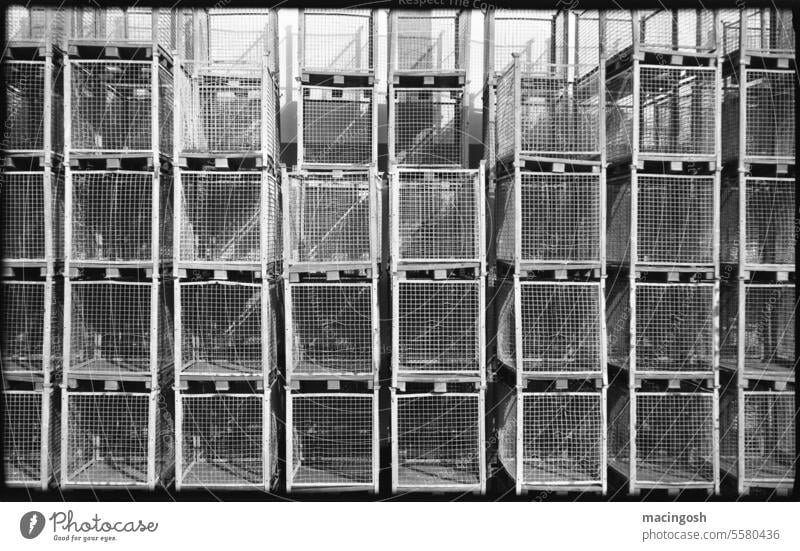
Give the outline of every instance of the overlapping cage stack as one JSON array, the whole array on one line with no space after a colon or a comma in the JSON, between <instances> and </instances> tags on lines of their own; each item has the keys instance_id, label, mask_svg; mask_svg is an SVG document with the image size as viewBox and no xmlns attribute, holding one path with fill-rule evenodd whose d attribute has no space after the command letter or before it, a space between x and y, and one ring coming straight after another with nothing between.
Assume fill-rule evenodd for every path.
<instances>
[{"instance_id":1,"label":"overlapping cage stack","mask_svg":"<svg viewBox=\"0 0 800 551\"><path fill-rule=\"evenodd\" d=\"M528 13L522 22L500 11L488 19L485 58L490 65L485 90L485 128L492 133L490 177L495 189L496 228L494 252L497 274L495 313L497 328L496 352L501 408L497 422L500 428L499 459L519 493L541 490L606 492L606 432L605 241L605 149L602 137L605 114L605 62L601 42L606 15L595 12L562 10ZM576 48L567 48L567 34L575 32Z\"/></svg>"},{"instance_id":2,"label":"overlapping cage stack","mask_svg":"<svg viewBox=\"0 0 800 551\"><path fill-rule=\"evenodd\" d=\"M756 490L785 494L792 490L795 468L793 396L796 365L794 339L796 307L793 219L795 162L794 133L794 82L796 75L792 11L773 8L750 8L720 12L723 54L722 152L723 158L721 261L729 277L722 287L720 314L720 341L721 367L730 380L721 402L721 466L724 474L735 480L740 495Z\"/></svg>"}]
</instances>

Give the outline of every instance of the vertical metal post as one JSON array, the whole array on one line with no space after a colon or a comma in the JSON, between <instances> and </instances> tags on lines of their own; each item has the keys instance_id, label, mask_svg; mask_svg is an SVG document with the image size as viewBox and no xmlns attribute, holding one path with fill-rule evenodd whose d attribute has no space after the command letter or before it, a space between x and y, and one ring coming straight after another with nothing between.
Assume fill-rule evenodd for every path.
<instances>
[{"instance_id":1,"label":"vertical metal post","mask_svg":"<svg viewBox=\"0 0 800 551\"><path fill-rule=\"evenodd\" d=\"M372 347L372 381L376 388L379 384L379 373L381 353L380 332L379 297L378 296L378 279L377 274L373 274L370 282L371 304L371 325Z\"/></svg>"},{"instance_id":2,"label":"vertical metal post","mask_svg":"<svg viewBox=\"0 0 800 551\"><path fill-rule=\"evenodd\" d=\"M286 458L285 469L285 478L286 492L291 494L294 473L293 454L294 423L293 418L293 395L290 387L288 385L285 389L286 396L285 427L285 454ZM290 348L287 343L287 354ZM287 368L289 366L287 358Z\"/></svg>"},{"instance_id":3,"label":"vertical metal post","mask_svg":"<svg viewBox=\"0 0 800 551\"><path fill-rule=\"evenodd\" d=\"M294 360L293 356L294 344L293 326L292 305L292 285L287 277L283 279L284 290L284 334L285 362L285 369L287 384L291 384L294 368ZM287 397L289 393L287 390Z\"/></svg>"},{"instance_id":4,"label":"vertical metal post","mask_svg":"<svg viewBox=\"0 0 800 551\"><path fill-rule=\"evenodd\" d=\"M67 272L64 281L64 315L64 328L62 340L63 355L62 360L62 383L65 389L68 385L68 378L71 368L71 344L72 322L72 283Z\"/></svg>"},{"instance_id":5,"label":"vertical metal post","mask_svg":"<svg viewBox=\"0 0 800 551\"><path fill-rule=\"evenodd\" d=\"M478 443L479 463L479 476L480 494L485 496L486 492L487 477L486 460L486 434L485 417L486 413L485 402L485 387L483 381L478 392L478 429L479 439Z\"/></svg>"},{"instance_id":6,"label":"vertical metal post","mask_svg":"<svg viewBox=\"0 0 800 551\"><path fill-rule=\"evenodd\" d=\"M481 278L487 277L487 240L486 231L487 221L486 208L487 204L486 191L486 161L481 159L476 177L478 217L477 224L478 247L477 256L479 264L479 273Z\"/></svg>"},{"instance_id":7,"label":"vertical metal post","mask_svg":"<svg viewBox=\"0 0 800 551\"><path fill-rule=\"evenodd\" d=\"M378 161L373 161L369 168L367 177L368 181L369 215L369 226L370 230L369 243L370 266L372 278L379 278L378 267L379 259L381 252L381 220L382 214L379 208L379 200L378 195L380 191L378 186L379 178L376 163Z\"/></svg>"},{"instance_id":8,"label":"vertical metal post","mask_svg":"<svg viewBox=\"0 0 800 551\"><path fill-rule=\"evenodd\" d=\"M388 84L387 101L387 123L388 129L387 136L388 162L391 175L391 167L395 167L397 163L396 140L396 115L395 111L397 107L396 102L397 102L394 85L390 77ZM391 189L391 177L390 175L390 191Z\"/></svg>"},{"instance_id":9,"label":"vertical metal post","mask_svg":"<svg viewBox=\"0 0 800 551\"><path fill-rule=\"evenodd\" d=\"M400 348L400 340L399 317L400 317L399 306L400 301L399 296L401 282L396 272L393 272L391 278L391 310L390 314L391 318L391 366L392 386L396 388L398 385L398 378L400 366L399 350Z\"/></svg>"},{"instance_id":10,"label":"vertical metal post","mask_svg":"<svg viewBox=\"0 0 800 551\"><path fill-rule=\"evenodd\" d=\"M745 470L746 466L745 457L745 411L744 388L741 384L737 386L737 410L736 414L738 419L737 428L737 487L739 495L743 495L745 491L745 481L747 474Z\"/></svg>"},{"instance_id":11,"label":"vertical metal post","mask_svg":"<svg viewBox=\"0 0 800 551\"><path fill-rule=\"evenodd\" d=\"M514 322L515 339L514 362L514 366L516 374L516 386L521 389L524 385L523 368L524 364L523 349L523 315L521 305L521 285L518 273L514 273L513 276Z\"/></svg>"},{"instance_id":12,"label":"vertical metal post","mask_svg":"<svg viewBox=\"0 0 800 551\"><path fill-rule=\"evenodd\" d=\"M294 262L293 242L292 233L293 235L292 223L296 218L292 213L292 201L293 199L292 190L294 186L293 179L294 177L302 182L303 174L297 174L293 176L287 173L286 168L282 167L279 173L282 176L280 184L282 189L281 200L283 206L281 219L283 248L282 254L283 264L282 268L284 280L288 282L290 269Z\"/></svg>"},{"instance_id":13,"label":"vertical metal post","mask_svg":"<svg viewBox=\"0 0 800 551\"><path fill-rule=\"evenodd\" d=\"M271 432L272 428L271 423L271 391L272 387L267 385L265 380L265 385L261 396L262 402L262 414L261 418L262 422L262 432L261 436L262 444L262 484L264 491L270 492L270 485L272 469L271 460Z\"/></svg>"},{"instance_id":14,"label":"vertical metal post","mask_svg":"<svg viewBox=\"0 0 800 551\"><path fill-rule=\"evenodd\" d=\"M713 417L712 440L712 461L713 483L713 492L715 496L720 493L720 444L719 440L720 424L719 399L719 390L716 384L712 391L712 407ZM715 351L719 348L715 346Z\"/></svg>"},{"instance_id":15,"label":"vertical metal post","mask_svg":"<svg viewBox=\"0 0 800 551\"><path fill-rule=\"evenodd\" d=\"M481 389L485 388L486 382L486 368L487 370L486 353L487 340L486 333L486 280L485 276L482 272L478 279L479 295L479 310L478 314L479 318L478 337L478 365Z\"/></svg>"},{"instance_id":16,"label":"vertical metal post","mask_svg":"<svg viewBox=\"0 0 800 551\"><path fill-rule=\"evenodd\" d=\"M598 28L599 43L598 92L598 114L599 118L598 125L600 157L599 199L600 207L600 226L599 230L600 240L599 260L601 277L605 277L607 273L607 204L607 147L606 124L607 95L606 86L606 37L607 23L605 11L601 10L599 14Z\"/></svg>"},{"instance_id":17,"label":"vertical metal post","mask_svg":"<svg viewBox=\"0 0 800 551\"><path fill-rule=\"evenodd\" d=\"M177 277L173 279L174 290L173 294L174 308L173 320L174 328L173 363L174 363L174 380L175 388L181 390L181 376L183 368L183 358L182 323L181 282Z\"/></svg>"},{"instance_id":18,"label":"vertical metal post","mask_svg":"<svg viewBox=\"0 0 800 551\"><path fill-rule=\"evenodd\" d=\"M377 495L379 491L379 480L380 470L379 459L380 443L379 420L379 388L377 384L373 390L372 399L372 427L371 425L372 435L371 441L372 447L371 453L372 467L372 492Z\"/></svg>"},{"instance_id":19,"label":"vertical metal post","mask_svg":"<svg viewBox=\"0 0 800 551\"><path fill-rule=\"evenodd\" d=\"M149 336L150 340L149 344L150 348L150 374L153 392L157 392L160 387L159 374L159 365L158 342L160 331L158 324L159 318L159 289L160 281L155 273L149 284L151 288L150 307L150 331Z\"/></svg>"},{"instance_id":20,"label":"vertical metal post","mask_svg":"<svg viewBox=\"0 0 800 551\"><path fill-rule=\"evenodd\" d=\"M515 487L516 495L521 495L522 493L524 478L524 441L523 437L524 429L524 403L525 399L523 389L518 385L514 392L513 398L516 402L516 427L515 442L516 466ZM517 322L517 326L521 325Z\"/></svg>"},{"instance_id":21,"label":"vertical metal post","mask_svg":"<svg viewBox=\"0 0 800 551\"><path fill-rule=\"evenodd\" d=\"M607 400L607 387L605 381L601 391L601 407L600 411L601 417L601 440L600 465L601 495L607 495L608 487L607 473L608 469L608 423ZM604 368L604 377L606 377L606 371Z\"/></svg>"},{"instance_id":22,"label":"vertical metal post","mask_svg":"<svg viewBox=\"0 0 800 551\"><path fill-rule=\"evenodd\" d=\"M39 453L40 457L39 486L42 491L46 491L48 487L50 479L50 453L49 453L51 433L50 427L51 421L51 401L52 387L48 379L45 379L45 383L41 393L41 433Z\"/></svg>"},{"instance_id":23,"label":"vertical metal post","mask_svg":"<svg viewBox=\"0 0 800 551\"><path fill-rule=\"evenodd\" d=\"M393 386L390 390L390 394L391 442L391 490L394 495L397 492L399 484L399 442L398 425L399 407L396 386L393 382Z\"/></svg>"},{"instance_id":24,"label":"vertical metal post","mask_svg":"<svg viewBox=\"0 0 800 551\"><path fill-rule=\"evenodd\" d=\"M182 489L183 475L183 414L182 391L177 385L174 395L175 405L175 474L175 488L179 493ZM178 364L176 364L176 373L177 369Z\"/></svg>"},{"instance_id":25,"label":"vertical metal post","mask_svg":"<svg viewBox=\"0 0 800 551\"><path fill-rule=\"evenodd\" d=\"M637 491L637 443L636 441L637 435L636 418L637 420L636 409L637 401L635 388L632 384L629 389L629 430L630 436L629 447L629 494L634 495Z\"/></svg>"},{"instance_id":26,"label":"vertical metal post","mask_svg":"<svg viewBox=\"0 0 800 551\"><path fill-rule=\"evenodd\" d=\"M299 8L298 11L297 27L298 39L297 51L298 67L298 76L302 78L306 66L305 57L305 36L306 32L305 19L305 8Z\"/></svg>"},{"instance_id":27,"label":"vertical metal post","mask_svg":"<svg viewBox=\"0 0 800 551\"><path fill-rule=\"evenodd\" d=\"M147 485L149 489L153 489L157 481L159 473L156 472L156 433L157 427L156 418L158 414L157 405L157 399L160 392L154 388L148 394L149 403L148 422L148 436L147 453L148 457L147 474Z\"/></svg>"}]
</instances>

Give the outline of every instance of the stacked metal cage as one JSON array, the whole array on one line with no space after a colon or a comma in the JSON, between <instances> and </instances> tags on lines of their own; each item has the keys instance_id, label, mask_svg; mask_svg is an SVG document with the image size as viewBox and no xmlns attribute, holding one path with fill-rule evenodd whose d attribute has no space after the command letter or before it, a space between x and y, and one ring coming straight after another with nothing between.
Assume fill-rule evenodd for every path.
<instances>
[{"instance_id":1,"label":"stacked metal cage","mask_svg":"<svg viewBox=\"0 0 800 551\"><path fill-rule=\"evenodd\" d=\"M505 24L513 29L520 24L513 13L493 15L495 28L489 27L496 51L487 48L487 59L500 68L489 75L489 117L496 163L490 172L495 188L496 224L494 250L497 273L495 312L497 326L496 357L500 384L497 389L502 407L498 424L501 437L499 459L519 493L538 490L606 492L606 372L604 208L605 194L605 149L603 140L605 63L601 40L605 13L563 10L537 14L538 19L525 28L531 30L537 25L548 32L537 47L536 39L498 48L498 40L507 41L517 35L501 35ZM568 34L574 32L575 48L568 48ZM568 435L579 435L570 443Z\"/></svg>"},{"instance_id":2,"label":"stacked metal cage","mask_svg":"<svg viewBox=\"0 0 800 551\"><path fill-rule=\"evenodd\" d=\"M286 491L290 493L340 491L377 492L379 447L378 422L378 398L380 357L378 283L381 254L380 206L377 144L378 98L376 83L376 10L303 9L299 11L298 73L300 77L297 123L297 166L283 176L283 223L286 413Z\"/></svg>"},{"instance_id":3,"label":"stacked metal cage","mask_svg":"<svg viewBox=\"0 0 800 551\"><path fill-rule=\"evenodd\" d=\"M794 338L797 301L795 295L794 179L796 170L794 140L796 75L792 11L773 8L750 8L720 12L723 54L723 163L721 260L727 277L721 291L720 324L721 367L731 377L722 401L721 422L722 471L735 482L740 495L759 490L780 494L788 493L794 484L795 461L794 439L795 425L793 400L796 364Z\"/></svg>"}]
</instances>

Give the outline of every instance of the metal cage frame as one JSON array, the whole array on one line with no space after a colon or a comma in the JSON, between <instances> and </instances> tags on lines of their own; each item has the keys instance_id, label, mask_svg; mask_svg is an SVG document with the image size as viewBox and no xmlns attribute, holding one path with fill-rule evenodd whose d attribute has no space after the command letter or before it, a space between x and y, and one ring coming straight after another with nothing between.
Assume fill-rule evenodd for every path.
<instances>
[{"instance_id":1,"label":"metal cage frame","mask_svg":"<svg viewBox=\"0 0 800 551\"><path fill-rule=\"evenodd\" d=\"M20 5L13 5L6 8L6 44L4 50L9 46L43 45L46 49L63 43L66 23L64 10L47 7L27 7ZM2 56L6 58L6 51Z\"/></svg>"},{"instance_id":2,"label":"metal cage frame","mask_svg":"<svg viewBox=\"0 0 800 551\"><path fill-rule=\"evenodd\" d=\"M794 55L794 48L792 38L792 11L788 9L778 9L767 7L736 10L721 10L719 15L721 22L722 33L720 41L726 56L740 60L750 55L757 56L782 58ZM780 36L776 36L776 27L780 27L781 31ZM744 26L748 30L743 34L739 31Z\"/></svg>"},{"instance_id":3,"label":"metal cage frame","mask_svg":"<svg viewBox=\"0 0 800 551\"><path fill-rule=\"evenodd\" d=\"M152 45L161 48L165 54L171 54L175 46L175 15L171 9L140 7L121 7L91 8L81 7L71 9L67 12L66 38L68 47L78 45L105 47L148 47Z\"/></svg>"},{"instance_id":4,"label":"metal cage frame","mask_svg":"<svg viewBox=\"0 0 800 551\"><path fill-rule=\"evenodd\" d=\"M388 59L389 83L393 82L395 75L412 75L416 76L439 75L465 75L469 72L470 10L393 10L389 10L388 25ZM400 22L401 19L416 19L429 20L431 36L423 36L420 41L422 45L417 47L424 56L415 60L401 60L400 53L404 35L413 42L420 37L407 36L408 30L404 30ZM434 20L444 20L438 41L434 37ZM439 43L438 59L433 59L433 55L437 54L435 44ZM402 47L413 52L415 47ZM453 43L444 45L444 38ZM423 63L423 67L417 67L418 63ZM452 22L446 21L452 18Z\"/></svg>"},{"instance_id":5,"label":"metal cage frame","mask_svg":"<svg viewBox=\"0 0 800 551\"><path fill-rule=\"evenodd\" d=\"M2 69L4 75L7 101L6 110L6 123L3 130L2 151L8 155L41 153L47 165L51 166L51 156L60 152L63 145L64 103L64 78L62 65L54 59L51 49L47 49L42 60L19 60L3 58ZM19 132L13 132L15 119L22 127Z\"/></svg>"},{"instance_id":6,"label":"metal cage frame","mask_svg":"<svg viewBox=\"0 0 800 551\"><path fill-rule=\"evenodd\" d=\"M340 9L318 9L300 8L298 16L298 53L299 73L304 74L373 75L377 64L378 39L376 10ZM323 23L322 30L314 26L313 21L321 16ZM340 61L351 49L355 51L346 58L344 64ZM359 37L366 25L367 37ZM330 50L324 53L320 52L318 48ZM344 32L353 28L354 32ZM366 60L363 59L366 50ZM365 24L359 20L366 20Z\"/></svg>"},{"instance_id":7,"label":"metal cage frame","mask_svg":"<svg viewBox=\"0 0 800 551\"><path fill-rule=\"evenodd\" d=\"M378 388L370 392L358 393L326 392L320 393L286 391L286 493L292 493L306 490L327 492L340 491L365 491L377 494L379 485L379 429ZM316 422L310 428L310 444L317 442L323 451L327 448L339 453L350 451L350 456L322 458L323 465L318 468L303 465L305 458L305 444L298 429L302 430L306 414L312 420L315 413L321 421L326 417L335 418L327 424ZM352 419L354 411L326 405L327 400L333 403L337 400L352 400L355 408L356 400L369 403L360 409L360 415L368 417L368 426L346 426L336 424L336 420L365 421L358 418ZM295 411L295 405L320 400L316 405L319 411ZM357 457L366 447L364 434L369 431L369 456ZM361 472L348 472L349 469L357 469L368 464L369 476L365 477L367 469L362 467ZM302 478L301 470L304 466L310 471ZM351 444L356 450L347 450ZM323 467L327 461L329 470ZM335 434L336 429L343 432Z\"/></svg>"},{"instance_id":8,"label":"metal cage frame","mask_svg":"<svg viewBox=\"0 0 800 551\"><path fill-rule=\"evenodd\" d=\"M540 36L548 32L552 38L554 34L555 17L562 15L555 11L541 10L515 10L499 8L487 11L484 17L484 65L487 77L491 83L506 70L509 64L513 63L511 54L518 53L528 64L541 59L543 54L550 53L548 57L552 58L552 45L546 43L537 49L531 48L537 37L536 29L540 29ZM502 52L506 52L506 63L501 62Z\"/></svg>"},{"instance_id":9,"label":"metal cage frame","mask_svg":"<svg viewBox=\"0 0 800 551\"><path fill-rule=\"evenodd\" d=\"M4 482L9 487L19 487L36 488L46 492L52 482L58 479L59 472L60 440L58 436L59 426L59 414L51 385L39 390L3 390L4 413L3 420L5 477Z\"/></svg>"},{"instance_id":10,"label":"metal cage frame","mask_svg":"<svg viewBox=\"0 0 800 551\"><path fill-rule=\"evenodd\" d=\"M640 53L659 54L666 56L712 58L721 50L721 26L716 10L706 10L702 14L698 10L684 9L666 9L660 8L648 10L628 10L617 12L607 28L609 54L622 59L630 59ZM703 37L701 32L710 27L709 33ZM685 42L687 35L691 39Z\"/></svg>"}]
</instances>

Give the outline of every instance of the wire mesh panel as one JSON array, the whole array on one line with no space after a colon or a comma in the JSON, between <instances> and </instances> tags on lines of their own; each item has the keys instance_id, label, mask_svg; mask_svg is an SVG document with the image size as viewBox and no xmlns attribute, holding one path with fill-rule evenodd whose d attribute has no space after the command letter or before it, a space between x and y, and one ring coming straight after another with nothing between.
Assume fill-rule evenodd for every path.
<instances>
[{"instance_id":1,"label":"wire mesh panel","mask_svg":"<svg viewBox=\"0 0 800 551\"><path fill-rule=\"evenodd\" d=\"M716 369L714 357L714 337L715 327L714 314L716 303L714 284L652 283L635 283L636 333L636 371L643 373L697 372L710 373Z\"/></svg>"},{"instance_id":2,"label":"wire mesh panel","mask_svg":"<svg viewBox=\"0 0 800 551\"><path fill-rule=\"evenodd\" d=\"M797 458L795 452L795 415L794 392L765 392L744 390L744 448L742 452L744 456L744 471L742 475L746 483L791 484L794 480Z\"/></svg>"},{"instance_id":3,"label":"wire mesh panel","mask_svg":"<svg viewBox=\"0 0 800 551\"><path fill-rule=\"evenodd\" d=\"M336 72L367 72L374 70L373 36L375 32L375 24L372 11L354 9L342 10L304 9L302 13L303 21L303 58L301 62L301 69L307 71Z\"/></svg>"},{"instance_id":4,"label":"wire mesh panel","mask_svg":"<svg viewBox=\"0 0 800 551\"><path fill-rule=\"evenodd\" d=\"M604 421L602 396L600 392L588 393L522 393L523 416L522 439L523 484L600 484L606 467L605 454L603 448Z\"/></svg>"},{"instance_id":5,"label":"wire mesh panel","mask_svg":"<svg viewBox=\"0 0 800 551\"><path fill-rule=\"evenodd\" d=\"M397 489L411 488L424 489L445 488L460 489L466 487L480 488L485 482L485 462L483 445L481 396L477 393L469 394L395 394L392 412L397 431L394 437L397 458L392 463Z\"/></svg>"},{"instance_id":6,"label":"wire mesh panel","mask_svg":"<svg viewBox=\"0 0 800 551\"><path fill-rule=\"evenodd\" d=\"M43 61L18 61L4 60L2 65L6 94L6 122L4 126L2 148L6 151L35 151L47 148L57 151L62 143L63 111L63 99L60 87L60 67ZM50 120L45 121L45 100L49 94ZM52 84L49 92L45 87L46 72L49 72ZM50 126L50 143L45 142L45 125Z\"/></svg>"},{"instance_id":7,"label":"wire mesh panel","mask_svg":"<svg viewBox=\"0 0 800 551\"><path fill-rule=\"evenodd\" d=\"M265 8L235 9L225 7L207 10L205 19L201 26L201 36L194 39L200 41L202 58L214 63L259 66L265 55L278 56L271 39L278 34L271 11Z\"/></svg>"},{"instance_id":8,"label":"wire mesh panel","mask_svg":"<svg viewBox=\"0 0 800 551\"><path fill-rule=\"evenodd\" d=\"M480 280L463 281L455 280L444 280L440 281L396 279L394 283L394 299L397 305L394 323L396 334L393 350L396 355L396 375L410 373L442 373L479 374L482 369L482 333L484 311L482 307L482 288Z\"/></svg>"},{"instance_id":9,"label":"wire mesh panel","mask_svg":"<svg viewBox=\"0 0 800 551\"><path fill-rule=\"evenodd\" d=\"M716 51L717 42L714 30L714 14L709 10L695 10L683 9L679 10L659 9L657 10L642 10L631 13L620 11L610 13L607 28L608 54L613 55L633 47L633 42L637 41L642 49L660 52L707 54ZM631 18L633 14L638 18L639 36L634 36Z\"/></svg>"},{"instance_id":10,"label":"wire mesh panel","mask_svg":"<svg viewBox=\"0 0 800 551\"><path fill-rule=\"evenodd\" d=\"M292 393L287 395L287 405L292 419L287 425L287 450L291 450L291 460L287 468L287 490L305 488L338 487L373 487L377 477L375 460L378 452L377 435L375 429L375 398L373 394L348 394L322 393L306 394Z\"/></svg>"},{"instance_id":11,"label":"wire mesh panel","mask_svg":"<svg viewBox=\"0 0 800 551\"><path fill-rule=\"evenodd\" d=\"M374 242L377 238L372 219L379 215L375 210L375 174L370 170L366 171L340 173L326 172L289 174L286 201L290 227L288 259L289 264L320 263L347 264L352 263L371 263L375 259L375 252L380 245Z\"/></svg>"},{"instance_id":12,"label":"wire mesh panel","mask_svg":"<svg viewBox=\"0 0 800 551\"><path fill-rule=\"evenodd\" d=\"M373 87L351 87L343 88L302 85L301 89L302 105L302 119L298 122L301 126L302 143L299 145L298 164L355 165L365 165L374 162L375 150L377 139L374 117L375 100Z\"/></svg>"},{"instance_id":13,"label":"wire mesh panel","mask_svg":"<svg viewBox=\"0 0 800 551\"><path fill-rule=\"evenodd\" d=\"M390 101L394 102L393 106L394 130L394 151L389 151L399 165L424 166L462 165L463 161L463 145L466 138L463 117L463 98L464 90L460 88L446 88L424 89L404 88L392 90Z\"/></svg>"},{"instance_id":14,"label":"wire mesh panel","mask_svg":"<svg viewBox=\"0 0 800 551\"><path fill-rule=\"evenodd\" d=\"M5 7L5 33L6 41L11 44L18 42L31 42L60 44L64 31L64 10L53 9L49 8L17 5Z\"/></svg>"},{"instance_id":15,"label":"wire mesh panel","mask_svg":"<svg viewBox=\"0 0 800 551\"><path fill-rule=\"evenodd\" d=\"M782 158L795 159L795 101L794 97L796 74L791 70L763 70L745 69L746 100L745 116L746 118L745 155L749 160Z\"/></svg>"},{"instance_id":16,"label":"wire mesh panel","mask_svg":"<svg viewBox=\"0 0 800 551\"><path fill-rule=\"evenodd\" d=\"M290 332L286 361L288 376L311 375L353 374L368 376L374 373L376 360L375 353L377 330L373 316L373 306L376 301L374 283L310 283L288 284L287 294L290 301L287 305L286 323Z\"/></svg>"},{"instance_id":17,"label":"wire mesh panel","mask_svg":"<svg viewBox=\"0 0 800 551\"><path fill-rule=\"evenodd\" d=\"M63 258L63 218L64 214L63 197L63 177L60 171L48 173L46 168L44 172L34 171L30 172L4 171L0 173L2 208L2 237L0 241L2 245L2 257L8 261L55 261ZM48 176L51 182L50 201L46 201L45 186ZM52 233L51 244L47 240L47 225ZM52 217L47 218L48 209Z\"/></svg>"},{"instance_id":18,"label":"wire mesh panel","mask_svg":"<svg viewBox=\"0 0 800 551\"><path fill-rule=\"evenodd\" d=\"M60 324L62 320L53 281L26 281L4 280L2 286L2 300L0 310L0 317L3 321L2 342L0 347L2 370L6 374L15 372L32 373L40 373L46 381L50 380L50 374L60 370L62 347ZM49 332L45 321L51 322Z\"/></svg>"},{"instance_id":19,"label":"wire mesh panel","mask_svg":"<svg viewBox=\"0 0 800 551\"><path fill-rule=\"evenodd\" d=\"M493 10L494 26L494 41L491 45L494 67L494 71L503 71L512 61L512 54L518 54L523 63L531 63L547 59L551 53L551 45L549 41L552 31L554 12L543 10L508 10L500 8Z\"/></svg>"},{"instance_id":20,"label":"wire mesh panel","mask_svg":"<svg viewBox=\"0 0 800 551\"><path fill-rule=\"evenodd\" d=\"M519 320L522 332L521 353L521 368L524 374L585 372L600 373L603 368L601 340L605 338L603 334L600 304L601 296L599 283L545 283L520 282L521 314Z\"/></svg>"},{"instance_id":21,"label":"wire mesh panel","mask_svg":"<svg viewBox=\"0 0 800 551\"><path fill-rule=\"evenodd\" d=\"M10 485L46 485L51 475L49 429L51 421L45 422L45 408L50 408L50 391L3 390L4 409L3 422L3 439L5 484ZM46 469L43 473L43 465Z\"/></svg>"},{"instance_id":22,"label":"wire mesh panel","mask_svg":"<svg viewBox=\"0 0 800 551\"><path fill-rule=\"evenodd\" d=\"M469 11L465 12L454 10L432 10L426 11L398 10L392 12L392 49L391 70L402 72L438 72L466 70L466 54L469 19Z\"/></svg>"},{"instance_id":23,"label":"wire mesh panel","mask_svg":"<svg viewBox=\"0 0 800 551\"><path fill-rule=\"evenodd\" d=\"M497 329L496 352L498 360L507 366L516 369L516 329L517 317L515 313L515 279L504 279L497 282L495 294L493 299Z\"/></svg>"},{"instance_id":24,"label":"wire mesh panel","mask_svg":"<svg viewBox=\"0 0 800 551\"><path fill-rule=\"evenodd\" d=\"M631 316L629 279L617 271L615 274L607 279L605 300L607 340L608 363L620 368L628 366L630 357Z\"/></svg>"},{"instance_id":25,"label":"wire mesh panel","mask_svg":"<svg viewBox=\"0 0 800 551\"><path fill-rule=\"evenodd\" d=\"M264 395L257 394L180 394L178 404L181 409L182 424L179 428L179 436L182 446L181 466L178 485L185 487L228 487L265 486L265 453L267 445L264 423Z\"/></svg>"},{"instance_id":26,"label":"wire mesh panel","mask_svg":"<svg viewBox=\"0 0 800 551\"><path fill-rule=\"evenodd\" d=\"M267 335L262 326L262 284L254 284L227 282L179 282L181 325L181 376L202 375L226 376L265 375L268 368L262 354L262 335Z\"/></svg>"},{"instance_id":27,"label":"wire mesh panel","mask_svg":"<svg viewBox=\"0 0 800 551\"><path fill-rule=\"evenodd\" d=\"M677 393L637 392L635 396L636 408L636 478L635 483L643 483L653 487L687 484L711 485L715 483L714 454L715 423L713 411L716 395L711 393Z\"/></svg>"},{"instance_id":28,"label":"wire mesh panel","mask_svg":"<svg viewBox=\"0 0 800 551\"><path fill-rule=\"evenodd\" d=\"M476 171L422 171L398 170L389 190L392 195L392 214L396 219L398 234L393 244L395 248L395 261L427 262L482 261L483 255L481 237L482 212L484 208L482 180Z\"/></svg>"},{"instance_id":29,"label":"wire mesh panel","mask_svg":"<svg viewBox=\"0 0 800 551\"><path fill-rule=\"evenodd\" d=\"M746 28L744 42L745 52L739 52L744 55L794 54L793 12L788 9L762 8L749 8L744 10L720 10L720 17L722 24L722 37L721 41L726 55L731 55L740 51L740 30L743 15Z\"/></svg>"},{"instance_id":30,"label":"wire mesh panel","mask_svg":"<svg viewBox=\"0 0 800 551\"><path fill-rule=\"evenodd\" d=\"M631 439L630 420L631 402L629 390L625 387L619 386L609 386L608 391L608 438L607 443L608 463L611 468L626 477L630 477Z\"/></svg>"},{"instance_id":31,"label":"wire mesh panel","mask_svg":"<svg viewBox=\"0 0 800 551\"><path fill-rule=\"evenodd\" d=\"M62 484L66 485L117 486L151 485L153 480L148 458L153 453L155 434L149 433L149 424L154 397L147 393L71 392L67 391L62 398L66 403L66 421L62 437L66 443L62 450Z\"/></svg>"},{"instance_id":32,"label":"wire mesh panel","mask_svg":"<svg viewBox=\"0 0 800 551\"><path fill-rule=\"evenodd\" d=\"M174 13L169 9L158 9L155 27L153 20L153 13L150 8L136 7L128 8L75 8L69 13L70 27L68 38L72 42L94 42L100 45L112 45L147 44L152 43L154 30L160 46L170 52L175 45L174 32Z\"/></svg>"}]
</instances>

